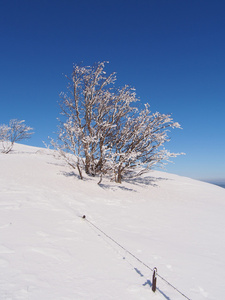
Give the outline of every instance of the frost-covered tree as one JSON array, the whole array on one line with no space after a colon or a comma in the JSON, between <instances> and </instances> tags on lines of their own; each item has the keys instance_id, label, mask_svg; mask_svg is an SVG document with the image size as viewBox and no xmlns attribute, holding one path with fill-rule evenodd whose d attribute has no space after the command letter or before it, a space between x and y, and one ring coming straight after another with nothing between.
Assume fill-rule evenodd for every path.
<instances>
[{"instance_id":1,"label":"frost-covered tree","mask_svg":"<svg viewBox=\"0 0 225 300\"><path fill-rule=\"evenodd\" d=\"M0 136L1 152L6 154L10 152L12 149L14 145L14 143L22 140L30 138L33 133L32 131L31 133L32 128L26 125L24 120L11 119L13 120L10 120L9 125L0 125Z\"/></svg>"},{"instance_id":2,"label":"frost-covered tree","mask_svg":"<svg viewBox=\"0 0 225 300\"><path fill-rule=\"evenodd\" d=\"M9 133L10 128L6 125L2 124L4 125L0 125L0 141L1 149L0 151L3 153L7 153L7 149L8 149L10 145L9 138L10 134Z\"/></svg>"},{"instance_id":3,"label":"frost-covered tree","mask_svg":"<svg viewBox=\"0 0 225 300\"><path fill-rule=\"evenodd\" d=\"M167 161L171 157L175 157L179 154L168 152L170 151L165 150L163 146L165 142L169 141L167 134L170 128L181 128L178 123L173 121L170 115L161 114L157 113L151 114L148 104L146 104L145 109L139 112L135 117L126 119L120 128L115 128L112 135L115 142L108 155L110 164L114 174L116 182L121 182L123 175L132 176L139 176L147 171L157 164Z\"/></svg>"},{"instance_id":4,"label":"frost-covered tree","mask_svg":"<svg viewBox=\"0 0 225 300\"><path fill-rule=\"evenodd\" d=\"M163 161L168 161L169 157L178 155L174 153L170 153L163 148L164 143L168 141L167 131L171 128L180 128L180 125L172 120L171 115L167 115L156 113L152 115L147 104L143 110L139 111L134 104L138 101L134 90L128 86L121 88L115 88L116 77L114 72L108 76L104 70L105 62L100 62L92 67L82 67L75 65L71 77L67 77L69 80L68 93L61 93L61 100L60 104L62 119L60 122L58 136L58 142L52 141L53 146L57 149L59 154L75 169L77 166L81 179L83 169L87 174L94 175L98 174L100 175L109 174L114 178L116 182L121 182L123 176L140 175L146 170ZM73 162L71 153L75 155Z\"/></svg>"}]
</instances>

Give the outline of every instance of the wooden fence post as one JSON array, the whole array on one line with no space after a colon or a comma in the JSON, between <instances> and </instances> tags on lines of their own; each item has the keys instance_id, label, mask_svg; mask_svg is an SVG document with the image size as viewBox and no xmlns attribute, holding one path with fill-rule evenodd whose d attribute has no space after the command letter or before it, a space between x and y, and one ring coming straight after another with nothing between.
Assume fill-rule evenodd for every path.
<instances>
[{"instance_id":1,"label":"wooden fence post","mask_svg":"<svg viewBox=\"0 0 225 300\"><path fill-rule=\"evenodd\" d=\"M155 292L156 291L156 287L157 275L157 269L156 266L153 270L152 283L152 291Z\"/></svg>"}]
</instances>

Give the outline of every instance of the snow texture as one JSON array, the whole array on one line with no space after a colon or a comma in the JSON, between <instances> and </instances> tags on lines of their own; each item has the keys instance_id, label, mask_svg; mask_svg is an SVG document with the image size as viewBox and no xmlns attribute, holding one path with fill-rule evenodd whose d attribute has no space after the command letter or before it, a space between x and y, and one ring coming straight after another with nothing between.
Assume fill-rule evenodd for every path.
<instances>
[{"instance_id":1,"label":"snow texture","mask_svg":"<svg viewBox=\"0 0 225 300\"><path fill-rule=\"evenodd\" d=\"M163 300L186 299L182 295L164 281L158 276L156 294L151 291L152 273L146 265L152 268L157 267L158 274L164 278L190 299L206 299L215 300L224 299L225 257L225 189L210 184L163 172L154 171L144 175L143 177L117 184L104 180L101 185L97 185L98 178L87 177L82 181L61 161L54 158L49 150L16 144L11 154L0 154L0 300L73 300L77 299L122 300L159 299Z\"/></svg>"}]
</instances>

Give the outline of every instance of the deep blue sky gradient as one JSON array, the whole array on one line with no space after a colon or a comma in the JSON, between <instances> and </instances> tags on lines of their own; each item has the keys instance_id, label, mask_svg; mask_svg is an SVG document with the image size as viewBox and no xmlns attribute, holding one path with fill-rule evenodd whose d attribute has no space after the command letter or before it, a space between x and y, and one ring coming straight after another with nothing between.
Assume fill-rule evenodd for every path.
<instances>
[{"instance_id":1,"label":"deep blue sky gradient","mask_svg":"<svg viewBox=\"0 0 225 300\"><path fill-rule=\"evenodd\" d=\"M135 87L142 104L148 102L153 112L172 113L174 120L182 124L183 130L174 130L171 134L171 140L165 147L173 152L185 152L187 156L181 156L175 159L173 164L167 166L168 172L200 179L225 180L225 33L225 1L191 0L116 0L112 1L102 0L80 0L0 0L0 88L0 124L7 123L11 118L25 119L27 125L34 127L35 133L31 140L25 143L36 146L43 146L42 141L48 142L48 136L54 136L53 132L57 131L57 118L59 114L58 100L60 91L66 91L67 80L63 74L71 74L73 63L91 65L98 61L109 61L107 72L117 72L117 86L128 84Z\"/></svg>"}]
</instances>

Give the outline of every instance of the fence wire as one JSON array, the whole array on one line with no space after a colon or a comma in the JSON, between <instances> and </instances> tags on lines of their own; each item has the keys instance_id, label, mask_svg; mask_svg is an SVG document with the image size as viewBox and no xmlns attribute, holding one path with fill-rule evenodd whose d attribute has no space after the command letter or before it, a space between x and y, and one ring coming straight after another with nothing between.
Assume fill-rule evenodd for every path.
<instances>
[{"instance_id":1,"label":"fence wire","mask_svg":"<svg viewBox=\"0 0 225 300\"><path fill-rule=\"evenodd\" d=\"M88 220L86 216L84 215L82 218L87 221L90 225L94 227L100 232L113 242L127 253L134 258L140 263L153 272L154 270L154 268L152 268L148 265L145 263L135 255L131 252L128 250L114 239L97 226L89 220ZM157 272L157 277L158 277L165 282L171 287L175 290L185 298L189 300L192 300L188 297L177 288L164 278Z\"/></svg>"}]
</instances>

